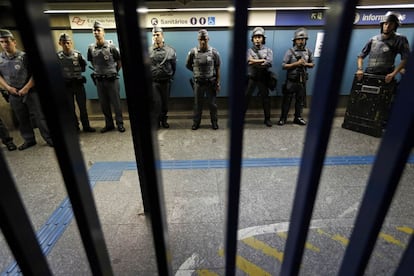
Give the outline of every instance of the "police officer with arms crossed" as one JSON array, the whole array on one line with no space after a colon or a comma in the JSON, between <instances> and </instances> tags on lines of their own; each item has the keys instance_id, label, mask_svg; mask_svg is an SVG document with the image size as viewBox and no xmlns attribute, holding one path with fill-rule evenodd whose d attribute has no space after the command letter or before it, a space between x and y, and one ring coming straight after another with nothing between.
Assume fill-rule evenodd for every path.
<instances>
[{"instance_id":1,"label":"police officer with arms crossed","mask_svg":"<svg viewBox=\"0 0 414 276\"><path fill-rule=\"evenodd\" d=\"M219 128L218 124L217 111L216 96L220 90L220 70L221 60L218 50L208 45L209 37L206 29L202 29L198 31L198 39L199 45L191 49L187 55L186 64L186 68L193 72L194 88L194 109L192 130L197 130L200 126L203 104L204 95L206 94L208 98L212 129L216 130Z\"/></svg>"},{"instance_id":2,"label":"police officer with arms crossed","mask_svg":"<svg viewBox=\"0 0 414 276\"><path fill-rule=\"evenodd\" d=\"M36 145L35 133L31 124L31 118L34 118L41 135L48 145L53 147L53 142L51 138L47 124L41 109L40 102L37 93L34 88L34 81L29 66L26 53L16 48L16 41L13 35L8 29L0 29L0 44L3 50L0 56L0 84L10 95L9 100L12 108L17 118L21 135L25 142L17 148L23 150Z\"/></svg>"},{"instance_id":3,"label":"police officer with arms crossed","mask_svg":"<svg viewBox=\"0 0 414 276\"><path fill-rule=\"evenodd\" d=\"M295 31L293 40L293 47L287 50L283 58L282 68L287 71L286 81L284 85L281 116L277 125L284 125L286 122L288 114L293 97L295 97L295 111L293 123L300 125L306 125L306 121L302 117L302 112L305 105L306 97L306 84L308 77L307 68L314 68L313 58L311 50L305 46L308 39L307 30L304 28L300 28Z\"/></svg>"},{"instance_id":4,"label":"police officer with arms crossed","mask_svg":"<svg viewBox=\"0 0 414 276\"><path fill-rule=\"evenodd\" d=\"M164 37L162 28L158 27L152 28L153 44L149 49L149 53L151 62L152 85L154 101L155 119L158 123L159 127L169 128L169 125L167 121L168 105L169 95L170 97L171 82L176 70L176 50L164 43Z\"/></svg>"},{"instance_id":5,"label":"police officer with arms crossed","mask_svg":"<svg viewBox=\"0 0 414 276\"><path fill-rule=\"evenodd\" d=\"M96 42L88 46L87 60L90 61L94 69L94 73L93 77L97 86L98 96L105 119L105 127L100 130L101 134L115 129L112 115L111 104L114 109L116 125L119 132L125 132L120 99L120 87L118 73L121 68L121 58L119 50L115 46L104 39L105 33L103 25L96 20L93 26L93 32Z\"/></svg>"},{"instance_id":6,"label":"police officer with arms crossed","mask_svg":"<svg viewBox=\"0 0 414 276\"><path fill-rule=\"evenodd\" d=\"M86 105L86 94L84 86L86 79L82 74L85 70L86 66L86 62L82 55L79 51L73 49L73 45L71 37L67 33L62 33L59 38L59 44L63 49L57 53L59 64L60 62L65 83L66 92L69 97L70 106L73 114L75 125L78 131L80 130L78 120L75 109L74 97L75 97L79 109L80 117L84 132L95 132L96 130L90 126Z\"/></svg>"},{"instance_id":7,"label":"police officer with arms crossed","mask_svg":"<svg viewBox=\"0 0 414 276\"><path fill-rule=\"evenodd\" d=\"M405 66L410 52L408 40L405 36L396 33L398 27L401 25L400 20L400 14L393 12L387 12L384 17L384 19L380 21L381 30L381 34L372 37L366 44L358 57L357 62L358 69L356 73L358 79L361 80L364 74L363 67L363 61L366 56L368 56L368 62L365 73L385 76L385 82L390 83L395 77ZM394 66L395 58L399 53L401 57L401 60L397 67Z\"/></svg>"},{"instance_id":8,"label":"police officer with arms crossed","mask_svg":"<svg viewBox=\"0 0 414 276\"><path fill-rule=\"evenodd\" d=\"M245 113L246 112L253 93L257 88L262 99L262 103L264 112L264 124L269 127L271 127L272 123L270 119L270 110L271 112L269 90L267 86L267 82L269 75L268 69L272 67L273 57L273 52L269 47L264 46L266 38L264 29L261 27L257 27L253 29L251 39L253 46L247 50L248 74L248 83L246 92Z\"/></svg>"}]
</instances>

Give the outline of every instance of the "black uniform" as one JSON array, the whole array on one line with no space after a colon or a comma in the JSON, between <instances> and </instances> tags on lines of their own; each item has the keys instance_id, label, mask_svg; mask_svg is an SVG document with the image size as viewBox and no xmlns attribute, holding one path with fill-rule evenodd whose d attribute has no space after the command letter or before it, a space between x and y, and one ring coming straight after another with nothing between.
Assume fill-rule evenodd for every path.
<instances>
[{"instance_id":1,"label":"black uniform","mask_svg":"<svg viewBox=\"0 0 414 276\"><path fill-rule=\"evenodd\" d=\"M94 43L89 46L87 56L87 60L91 62L94 68L94 76L96 83L101 108L105 118L105 130L109 130L114 129L114 125L111 107L111 104L114 109L115 115L115 120L119 131L125 131L123 124L123 118L120 99L120 88L117 65L117 61L121 60L120 52L115 46L107 41L105 43L101 46Z\"/></svg>"},{"instance_id":2,"label":"black uniform","mask_svg":"<svg viewBox=\"0 0 414 276\"><path fill-rule=\"evenodd\" d=\"M86 67L86 62L80 52L74 49L68 56L63 51L59 51L57 54L59 62L61 66L65 83L66 92L69 97L69 101L70 107L73 113L75 127L79 130L79 124L75 109L75 98L79 109L80 118L84 131L94 131L94 129L90 127L86 104L86 94L84 86L86 80L84 76L82 76L82 72L84 72Z\"/></svg>"},{"instance_id":3,"label":"black uniform","mask_svg":"<svg viewBox=\"0 0 414 276\"><path fill-rule=\"evenodd\" d=\"M36 144L35 134L31 122L31 118L35 119L36 125L39 129L41 135L48 145L53 146L53 144L46 121L42 112L40 102L37 93L33 87L28 94L21 96L11 94L9 99L10 103L19 123L19 128L21 135L25 141L25 144L18 148L22 150L25 149L29 146ZM31 76L26 55L24 51L17 50L14 56L7 56L5 52L0 53L0 74L10 86L20 89L28 82Z\"/></svg>"},{"instance_id":4,"label":"black uniform","mask_svg":"<svg viewBox=\"0 0 414 276\"><path fill-rule=\"evenodd\" d=\"M211 121L214 129L216 129L218 119L217 116L217 106L216 102L217 86L217 75L216 68L219 68L221 64L221 59L219 53L215 48L208 46L207 50L203 51L198 47L191 49L187 57L186 68L193 71L194 89L195 100L194 103L193 120L194 126L198 127L200 124L204 99L204 95L207 95L208 99Z\"/></svg>"},{"instance_id":5,"label":"black uniform","mask_svg":"<svg viewBox=\"0 0 414 276\"><path fill-rule=\"evenodd\" d=\"M302 110L305 105L306 97L306 83L308 78L307 67L303 66L304 67L298 67L287 71L287 75L286 79L285 88L283 89L282 112L280 121L286 121L290 107L293 97L295 97L295 111L294 115L296 120L302 116ZM305 60L306 63L313 63L313 58L312 51L308 48L299 49L295 46L286 51L283 61L283 64L290 64L296 62L301 59Z\"/></svg>"},{"instance_id":6,"label":"black uniform","mask_svg":"<svg viewBox=\"0 0 414 276\"><path fill-rule=\"evenodd\" d=\"M252 47L247 50L247 60L251 59L262 59L266 60L265 65L258 66L254 65L248 65L248 83L246 93L246 101L245 112L246 112L252 96L257 87L258 92L262 99L262 102L265 120L269 126L271 126L270 121L270 113L271 109L270 102L269 89L267 85L267 81L269 76L269 69L272 65L273 59L273 51L268 47L261 45L259 49L255 46Z\"/></svg>"},{"instance_id":7,"label":"black uniform","mask_svg":"<svg viewBox=\"0 0 414 276\"><path fill-rule=\"evenodd\" d=\"M163 44L163 47L157 47L151 46L149 50L151 65L153 96L154 105L155 119L158 124L161 123L164 127L168 127L167 121L168 105L169 95L170 97L171 82L175 73L176 69L176 52L173 48L168 45Z\"/></svg>"}]
</instances>

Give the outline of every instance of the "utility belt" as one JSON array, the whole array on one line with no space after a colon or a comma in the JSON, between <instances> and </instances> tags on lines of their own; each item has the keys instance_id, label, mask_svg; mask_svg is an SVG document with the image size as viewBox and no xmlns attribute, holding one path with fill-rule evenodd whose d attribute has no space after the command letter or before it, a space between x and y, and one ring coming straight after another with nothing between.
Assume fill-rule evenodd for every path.
<instances>
[{"instance_id":1,"label":"utility belt","mask_svg":"<svg viewBox=\"0 0 414 276\"><path fill-rule=\"evenodd\" d=\"M68 86L77 85L86 83L86 78L82 76L81 78L75 78L69 79L65 79L65 85Z\"/></svg>"},{"instance_id":2,"label":"utility belt","mask_svg":"<svg viewBox=\"0 0 414 276\"><path fill-rule=\"evenodd\" d=\"M153 82L161 83L165 83L170 81L170 78L153 78L153 80L152 78Z\"/></svg>"},{"instance_id":3,"label":"utility belt","mask_svg":"<svg viewBox=\"0 0 414 276\"><path fill-rule=\"evenodd\" d=\"M93 74L92 77L96 80L114 80L118 78L118 74L116 73L113 73L109 74Z\"/></svg>"},{"instance_id":4,"label":"utility belt","mask_svg":"<svg viewBox=\"0 0 414 276\"><path fill-rule=\"evenodd\" d=\"M395 69L392 67L384 68L386 67L367 67L365 71L365 73L377 75L382 75L384 76L390 73Z\"/></svg>"},{"instance_id":5,"label":"utility belt","mask_svg":"<svg viewBox=\"0 0 414 276\"><path fill-rule=\"evenodd\" d=\"M305 83L308 79L308 73L303 73L305 74L300 74L293 76L289 76L288 75L287 80L291 82L301 83Z\"/></svg>"},{"instance_id":6,"label":"utility belt","mask_svg":"<svg viewBox=\"0 0 414 276\"><path fill-rule=\"evenodd\" d=\"M216 83L216 78L194 78L194 82L199 85L211 85Z\"/></svg>"}]
</instances>

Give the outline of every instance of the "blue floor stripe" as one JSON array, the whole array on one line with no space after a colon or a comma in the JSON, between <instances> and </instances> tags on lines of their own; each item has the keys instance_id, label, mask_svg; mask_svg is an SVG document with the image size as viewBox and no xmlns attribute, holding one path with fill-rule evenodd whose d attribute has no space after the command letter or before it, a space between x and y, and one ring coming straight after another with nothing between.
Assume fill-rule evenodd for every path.
<instances>
[{"instance_id":1,"label":"blue floor stripe","mask_svg":"<svg viewBox=\"0 0 414 276\"><path fill-rule=\"evenodd\" d=\"M73 218L73 214L70 202L67 197L52 214L44 225L40 229L37 234L38 241L45 255L48 255L55 244L62 235ZM137 170L136 162L96 162L89 170L89 175L90 183L93 188L97 181L119 181L124 170ZM223 169L228 168L228 159L214 159L212 160L165 160L158 163L158 167L165 170L214 169ZM274 167L300 166L301 158L247 158L242 160L242 167L247 168ZM325 157L324 166L329 166L372 165L376 156L368 155L366 156L339 156ZM15 275L22 275L15 261L0 275L4 276ZM412 154L407 161L408 164L414 164L414 157Z\"/></svg>"}]
</instances>

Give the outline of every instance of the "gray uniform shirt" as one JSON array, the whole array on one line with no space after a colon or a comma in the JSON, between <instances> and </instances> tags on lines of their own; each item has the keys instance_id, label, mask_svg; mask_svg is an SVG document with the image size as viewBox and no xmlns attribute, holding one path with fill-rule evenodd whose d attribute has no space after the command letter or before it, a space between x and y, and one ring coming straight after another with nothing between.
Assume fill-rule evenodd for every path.
<instances>
[{"instance_id":1,"label":"gray uniform shirt","mask_svg":"<svg viewBox=\"0 0 414 276\"><path fill-rule=\"evenodd\" d=\"M176 53L175 49L166 44L162 47L156 48L152 45L149 49L150 58L151 62L151 71L153 79L164 80L170 79L174 76L176 69Z\"/></svg>"}]
</instances>

